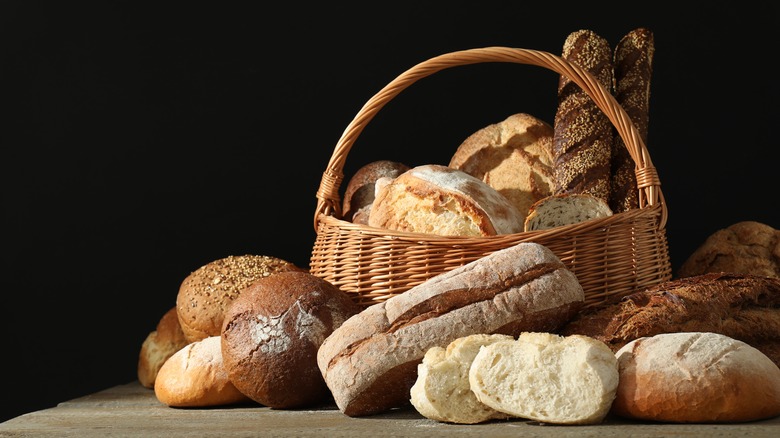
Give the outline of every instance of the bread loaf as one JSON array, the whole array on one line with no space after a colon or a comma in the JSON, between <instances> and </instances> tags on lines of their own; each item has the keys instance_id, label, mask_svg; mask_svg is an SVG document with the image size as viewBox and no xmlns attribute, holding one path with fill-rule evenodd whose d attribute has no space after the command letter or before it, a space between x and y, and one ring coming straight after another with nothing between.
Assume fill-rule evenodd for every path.
<instances>
[{"instance_id":1,"label":"bread loaf","mask_svg":"<svg viewBox=\"0 0 780 438\"><path fill-rule=\"evenodd\" d=\"M370 226L407 232L433 234L443 236L488 236L513 233L522 231L524 216L504 196L484 182L462 171L441 165L429 164L414 167L381 187L376 194L369 219Z\"/></svg>"},{"instance_id":2,"label":"bread loaf","mask_svg":"<svg viewBox=\"0 0 780 438\"><path fill-rule=\"evenodd\" d=\"M517 340L495 342L483 347L475 357L470 367L469 376L470 387L480 402L500 412L545 423L562 424L596 424L602 422L610 410L618 385L618 367L615 355L604 343L589 337L576 335L564 337L549 333L526 332L519 335Z\"/></svg>"},{"instance_id":3,"label":"bread loaf","mask_svg":"<svg viewBox=\"0 0 780 438\"><path fill-rule=\"evenodd\" d=\"M183 281L178 292L176 303L179 322L188 342L193 342L207 337L220 335L225 311L242 290L257 280L279 272L304 270L291 263L274 256L251 255L231 256L210 262L188 275Z\"/></svg>"},{"instance_id":4,"label":"bread loaf","mask_svg":"<svg viewBox=\"0 0 780 438\"><path fill-rule=\"evenodd\" d=\"M149 333L142 344L139 354L137 369L138 379L141 385L147 388L153 388L157 374L164 362L176 352L188 344L180 325L178 319L176 307L173 307L163 315L157 324L156 329Z\"/></svg>"},{"instance_id":5,"label":"bread loaf","mask_svg":"<svg viewBox=\"0 0 780 438\"><path fill-rule=\"evenodd\" d=\"M532 205L524 223L524 231L543 230L561 226L574 224L598 218L610 217L613 213L606 201L601 198L586 194L559 194L549 196L538 201Z\"/></svg>"},{"instance_id":6,"label":"bread loaf","mask_svg":"<svg viewBox=\"0 0 780 438\"><path fill-rule=\"evenodd\" d=\"M627 33L617 44L614 53L614 67L615 99L625 111L637 129L643 142L647 143L648 136L650 89L654 54L655 50L653 33L648 28L637 28ZM609 204L613 212L618 213L639 207L637 181L635 171L636 165L620 136L614 135L611 160L611 186Z\"/></svg>"},{"instance_id":7,"label":"bread loaf","mask_svg":"<svg viewBox=\"0 0 780 438\"><path fill-rule=\"evenodd\" d=\"M633 419L681 423L717 423L754 421L780 415L780 368L760 351L741 341L712 332L681 332L660 334L635 340L627 344L616 353L619 369L619 383L612 411L618 415Z\"/></svg>"},{"instance_id":8,"label":"bread loaf","mask_svg":"<svg viewBox=\"0 0 780 438\"><path fill-rule=\"evenodd\" d=\"M640 338L664 333L685 332L714 332L740 340L760 350L776 363L780 363L780 279L758 276L721 273L711 273L697 276L670 280L627 296L616 302L586 309L581 312L560 330L563 335L580 334L587 335L605 342L614 352L630 341Z\"/></svg>"},{"instance_id":9,"label":"bread loaf","mask_svg":"<svg viewBox=\"0 0 780 438\"><path fill-rule=\"evenodd\" d=\"M327 281L305 272L288 271L279 273L260 279L247 288L236 299L226 313L221 336L223 359L230 379L239 390L257 403L274 408L292 408L321 403L329 399L330 395L317 366L316 357L317 351L324 339L347 318L357 313L361 308L345 293Z\"/></svg>"},{"instance_id":10,"label":"bread loaf","mask_svg":"<svg viewBox=\"0 0 780 438\"><path fill-rule=\"evenodd\" d=\"M483 181L507 198L518 210L522 215L526 215L530 206L536 201L552 193L552 147L553 129L550 124L527 113L518 113L510 116L501 122L489 125L470 135L456 150L449 163L449 167L461 170Z\"/></svg>"},{"instance_id":11,"label":"bread loaf","mask_svg":"<svg viewBox=\"0 0 780 438\"><path fill-rule=\"evenodd\" d=\"M561 74L558 87L558 104L554 120L553 155L554 159L553 172L554 188L553 193L587 193L608 201L610 192L611 154L614 132L613 126L607 117L581 88L565 76ZM568 34L563 46L562 56L565 60L582 68L591 74L608 90L612 89L613 78L612 49L606 40L592 31L584 29Z\"/></svg>"},{"instance_id":12,"label":"bread loaf","mask_svg":"<svg viewBox=\"0 0 780 438\"><path fill-rule=\"evenodd\" d=\"M377 160L364 165L357 170L350 179L347 185L344 196L343 208L344 212L343 219L357 223L367 224L371 206L375 198L375 183L380 178L394 178L410 168L407 164L389 160Z\"/></svg>"},{"instance_id":13,"label":"bread loaf","mask_svg":"<svg viewBox=\"0 0 780 438\"><path fill-rule=\"evenodd\" d=\"M497 333L515 336L524 331L551 331L567 322L584 305L584 292L573 273L547 248L536 243L521 243L492 253L475 261L436 276L400 294L368 307L346 321L325 340L317 354L318 366L340 410L351 417L374 414L396 407L409 406L410 390L417 378L417 368L427 351L434 346L444 347L459 337L482 333L489 334Z\"/></svg>"}]
</instances>

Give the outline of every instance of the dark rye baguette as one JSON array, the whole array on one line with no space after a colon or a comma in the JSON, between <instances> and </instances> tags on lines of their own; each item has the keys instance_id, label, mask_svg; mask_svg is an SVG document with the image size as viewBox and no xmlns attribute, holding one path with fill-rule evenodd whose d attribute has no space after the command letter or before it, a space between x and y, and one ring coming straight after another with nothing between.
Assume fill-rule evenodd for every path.
<instances>
[{"instance_id":1,"label":"dark rye baguette","mask_svg":"<svg viewBox=\"0 0 780 438\"><path fill-rule=\"evenodd\" d=\"M746 274L710 273L701 275L671 280L624 297L620 301L584 310L563 327L560 333L564 335L580 334L593 337L606 343L613 351L617 351L627 343L636 339L665 333L686 332L711 332L721 334L744 342L759 350L780 366L780 279Z\"/></svg>"},{"instance_id":2,"label":"dark rye baguette","mask_svg":"<svg viewBox=\"0 0 780 438\"><path fill-rule=\"evenodd\" d=\"M364 416L410 405L410 391L417 378L417 368L427 351L434 346L445 347L457 338L474 334L505 334L516 336L525 331L552 331L558 329L576 314L584 303L584 292L576 277L548 248L536 243L520 243L439 275L403 293L371 306L347 320L325 339L318 352L318 365L339 409L348 416Z\"/></svg>"},{"instance_id":3,"label":"dark rye baguette","mask_svg":"<svg viewBox=\"0 0 780 438\"><path fill-rule=\"evenodd\" d=\"M609 201L611 166L611 152L614 135L614 128L608 118L582 89L563 74L558 81L558 105L554 120L553 152L554 162L553 169L554 193L586 193ZM611 91L614 77L613 68L613 52L608 42L593 31L585 29L568 34L563 46L562 58L582 68L592 74L606 89Z\"/></svg>"},{"instance_id":4,"label":"dark rye baguette","mask_svg":"<svg viewBox=\"0 0 780 438\"><path fill-rule=\"evenodd\" d=\"M643 142L647 143L648 134L650 90L653 60L655 50L653 33L645 28L637 28L626 34L617 44L614 53L614 77L615 85L614 94L617 101L625 111L636 127ZM618 213L639 207L637 182L634 163L620 135L615 135L612 145L611 168L611 186L609 204L614 213Z\"/></svg>"}]
</instances>

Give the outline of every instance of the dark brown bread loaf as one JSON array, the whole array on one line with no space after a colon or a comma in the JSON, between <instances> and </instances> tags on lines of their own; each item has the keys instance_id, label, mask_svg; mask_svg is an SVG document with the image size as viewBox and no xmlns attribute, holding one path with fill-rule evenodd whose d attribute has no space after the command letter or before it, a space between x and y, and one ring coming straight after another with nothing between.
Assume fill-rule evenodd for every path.
<instances>
[{"instance_id":1,"label":"dark brown bread loaf","mask_svg":"<svg viewBox=\"0 0 780 438\"><path fill-rule=\"evenodd\" d=\"M554 193L587 193L608 201L610 189L611 159L611 151L614 135L614 128L608 118L582 89L568 78L561 75L558 87L558 105L554 122L553 152L554 162L553 171ZM608 90L612 90L613 76L613 53L610 45L606 40L590 30L580 30L570 34L564 42L562 57L571 63L577 65L590 73Z\"/></svg>"},{"instance_id":2,"label":"dark brown bread loaf","mask_svg":"<svg viewBox=\"0 0 780 438\"><path fill-rule=\"evenodd\" d=\"M358 169L350 179L346 187L343 204L344 219L356 223L367 224L371 206L375 198L375 184L378 179L383 177L394 178L410 168L408 165L398 162L389 160L377 160L369 163Z\"/></svg>"},{"instance_id":3,"label":"dark brown bread loaf","mask_svg":"<svg viewBox=\"0 0 780 438\"><path fill-rule=\"evenodd\" d=\"M580 334L590 336L605 342L615 352L630 341L643 337L665 333L684 332L710 332L722 334L744 342L761 351L780 366L780 279L753 275L718 273L711 273L696 276L671 280L627 296L616 302L585 310L560 330L563 335Z\"/></svg>"},{"instance_id":4,"label":"dark brown bread loaf","mask_svg":"<svg viewBox=\"0 0 780 438\"><path fill-rule=\"evenodd\" d=\"M636 127L643 141L647 143L649 119L650 88L655 47L653 33L645 28L637 28L626 34L617 44L614 53L614 62L615 97ZM620 135L615 135L612 145L611 169L611 187L609 203L613 212L618 213L639 207L638 192L634 161L631 157Z\"/></svg>"}]
</instances>

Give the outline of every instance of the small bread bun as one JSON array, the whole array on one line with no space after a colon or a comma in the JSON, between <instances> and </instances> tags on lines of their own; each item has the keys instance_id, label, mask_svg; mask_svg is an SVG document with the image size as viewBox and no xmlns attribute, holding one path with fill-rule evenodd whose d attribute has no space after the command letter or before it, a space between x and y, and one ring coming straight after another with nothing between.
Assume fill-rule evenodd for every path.
<instances>
[{"instance_id":1,"label":"small bread bun","mask_svg":"<svg viewBox=\"0 0 780 438\"><path fill-rule=\"evenodd\" d=\"M243 291L226 313L222 334L223 359L231 380L240 391L258 403L274 408L290 408L316 404L325 401L330 394L317 365L316 358L318 349L326 337L348 318L359 312L361 308L344 292L325 280L304 272L291 271L278 273L259 280Z\"/></svg>"},{"instance_id":2,"label":"small bread bun","mask_svg":"<svg viewBox=\"0 0 780 438\"><path fill-rule=\"evenodd\" d=\"M292 263L272 256L256 255L244 255L240 256L231 256L213 261L199 268L184 279L178 292L176 305L179 322L188 342L194 342L212 336L220 336L225 311L242 290L257 280L279 272L303 270Z\"/></svg>"},{"instance_id":3,"label":"small bread bun","mask_svg":"<svg viewBox=\"0 0 780 438\"><path fill-rule=\"evenodd\" d=\"M524 231L542 230L579 223L584 221L612 216L613 213L606 200L589 194L581 193L564 194L553 195L540 199L531 206L529 212L524 221Z\"/></svg>"},{"instance_id":4,"label":"small bread bun","mask_svg":"<svg viewBox=\"0 0 780 438\"><path fill-rule=\"evenodd\" d=\"M142 344L138 360L137 371L138 379L142 386L149 388L153 388L157 374L164 362L176 352L188 344L178 320L176 308L174 306L162 316L154 331L150 332Z\"/></svg>"},{"instance_id":5,"label":"small bread bun","mask_svg":"<svg viewBox=\"0 0 780 438\"><path fill-rule=\"evenodd\" d=\"M388 160L379 160L367 164L358 169L354 174L349 181L345 191L343 206L344 213L343 216L345 220L357 223L367 224L371 206L375 198L375 184L378 179L384 177L393 179L410 168L408 165L399 162Z\"/></svg>"},{"instance_id":6,"label":"small bread bun","mask_svg":"<svg viewBox=\"0 0 780 438\"><path fill-rule=\"evenodd\" d=\"M221 352L221 341L220 336L206 338L187 345L169 358L160 369L154 389L157 399L162 403L172 407L202 407L228 405L251 401L234 387L224 369Z\"/></svg>"},{"instance_id":7,"label":"small bread bun","mask_svg":"<svg viewBox=\"0 0 780 438\"><path fill-rule=\"evenodd\" d=\"M633 419L680 423L710 423L755 421L780 415L780 368L764 354L750 345L724 335L708 332L680 332L662 334L637 339L627 344L616 353L619 367L619 384L612 410L617 415Z\"/></svg>"}]
</instances>

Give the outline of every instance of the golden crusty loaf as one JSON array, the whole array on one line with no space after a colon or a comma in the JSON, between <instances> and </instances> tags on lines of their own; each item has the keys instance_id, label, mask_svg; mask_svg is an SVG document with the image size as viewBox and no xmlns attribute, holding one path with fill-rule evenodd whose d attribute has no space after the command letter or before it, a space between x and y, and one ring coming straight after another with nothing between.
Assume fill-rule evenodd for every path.
<instances>
[{"instance_id":1,"label":"golden crusty loaf","mask_svg":"<svg viewBox=\"0 0 780 438\"><path fill-rule=\"evenodd\" d=\"M193 272L184 279L179 289L176 302L177 314L182 329L188 342L193 342L207 337L220 335L225 311L240 294L241 290L247 287L257 280L279 272L304 270L290 262L272 256L247 254L239 256L230 256L210 262Z\"/></svg>"},{"instance_id":2,"label":"golden crusty loaf","mask_svg":"<svg viewBox=\"0 0 780 438\"><path fill-rule=\"evenodd\" d=\"M723 335L709 332L680 332L660 334L635 340L622 347L616 354L619 370L619 383L612 409L613 413L632 419L681 423L711 423L746 422L780 416L780 368L762 352L743 342Z\"/></svg>"},{"instance_id":3,"label":"golden crusty loaf","mask_svg":"<svg viewBox=\"0 0 780 438\"><path fill-rule=\"evenodd\" d=\"M553 129L550 124L527 113L516 113L497 123L489 125L473 133L462 142L451 158L449 167L461 170L485 182L503 195L524 215L535 201L552 194L552 147Z\"/></svg>"},{"instance_id":4,"label":"golden crusty loaf","mask_svg":"<svg viewBox=\"0 0 780 438\"><path fill-rule=\"evenodd\" d=\"M614 53L614 93L616 100L626 112L638 131L643 142L647 143L648 136L650 89L655 46L653 33L648 28L637 28L627 33L616 45ZM609 204L614 213L618 213L639 207L637 181L635 171L636 166L620 135L615 135L612 145L610 193Z\"/></svg>"},{"instance_id":5,"label":"golden crusty loaf","mask_svg":"<svg viewBox=\"0 0 780 438\"><path fill-rule=\"evenodd\" d=\"M138 379L141 385L147 388L153 388L157 374L164 362L176 352L188 344L180 325L178 319L176 308L173 307L163 315L159 321L155 330L149 333L142 344L139 354L137 369Z\"/></svg>"},{"instance_id":6,"label":"golden crusty loaf","mask_svg":"<svg viewBox=\"0 0 780 438\"><path fill-rule=\"evenodd\" d=\"M484 182L462 171L445 166L433 164L415 166L379 188L374 201L369 219L370 226L407 232L433 234L443 236L488 236L513 233L522 231L524 216L504 196Z\"/></svg>"},{"instance_id":7,"label":"golden crusty loaf","mask_svg":"<svg viewBox=\"0 0 780 438\"><path fill-rule=\"evenodd\" d=\"M588 335L604 342L615 351L634 339L663 333L684 332L714 332L740 340L760 350L776 363L780 364L780 285L780 279L760 276L722 273L711 273L695 276L670 280L624 297L618 301L584 310L563 327L560 333Z\"/></svg>"},{"instance_id":8,"label":"golden crusty loaf","mask_svg":"<svg viewBox=\"0 0 780 438\"><path fill-rule=\"evenodd\" d=\"M408 165L396 161L386 160L377 160L364 165L357 170L350 179L347 185L344 196L343 207L344 212L343 216L345 220L356 223L367 224L370 211L372 205L375 197L375 185L377 180L381 178L394 178L410 168Z\"/></svg>"},{"instance_id":9,"label":"golden crusty loaf","mask_svg":"<svg viewBox=\"0 0 780 438\"><path fill-rule=\"evenodd\" d=\"M714 272L725 272L758 275L780 278L780 231L766 224L755 221L741 221L733 224L710 235L684 262L678 271L678 276L686 277Z\"/></svg>"},{"instance_id":10,"label":"golden crusty loaf","mask_svg":"<svg viewBox=\"0 0 780 438\"><path fill-rule=\"evenodd\" d=\"M436 346L445 347L457 338L477 333L517 335L524 331L552 331L567 321L584 305L584 291L575 276L548 248L536 243L521 243L492 253L462 266L436 276L400 294L368 307L346 321L324 341L317 354L318 366L340 410L348 416L369 415L410 404L410 390L417 378L417 368L428 350Z\"/></svg>"},{"instance_id":11,"label":"golden crusty loaf","mask_svg":"<svg viewBox=\"0 0 780 438\"><path fill-rule=\"evenodd\" d=\"M595 103L579 86L564 75L560 75L558 87L558 104L554 121L553 153L554 161L553 169L554 193L587 193L608 201L610 189L611 155L614 132L613 126L606 115L599 109ZM591 30L584 29L573 32L567 36L563 46L562 57L571 63L577 65L593 75L608 91L612 89L613 78L612 49L606 40Z\"/></svg>"}]
</instances>

